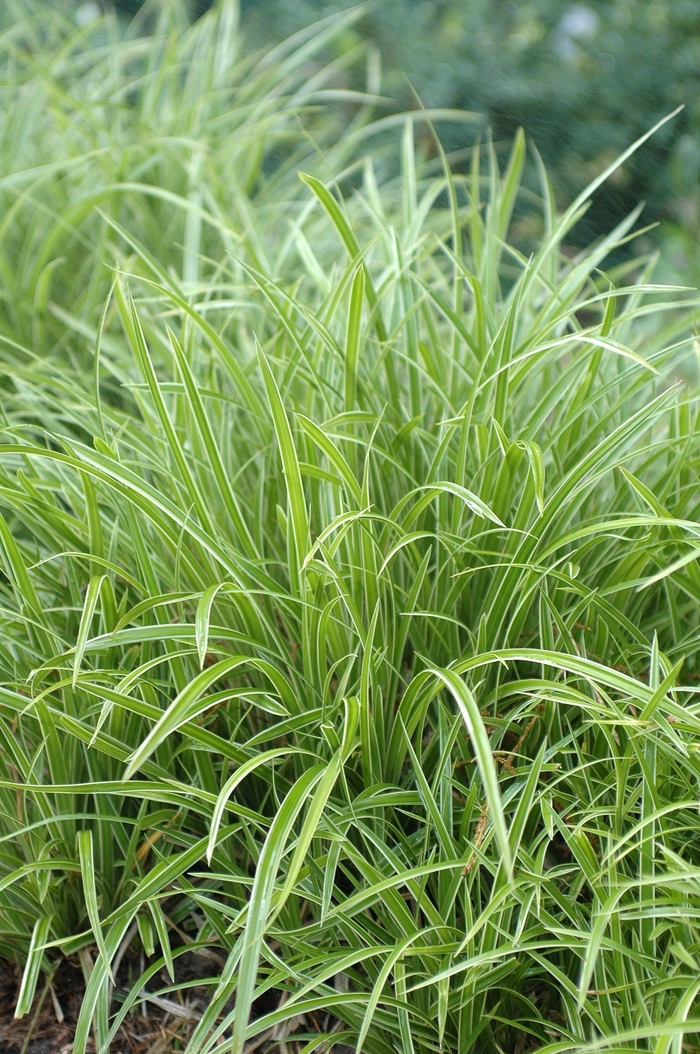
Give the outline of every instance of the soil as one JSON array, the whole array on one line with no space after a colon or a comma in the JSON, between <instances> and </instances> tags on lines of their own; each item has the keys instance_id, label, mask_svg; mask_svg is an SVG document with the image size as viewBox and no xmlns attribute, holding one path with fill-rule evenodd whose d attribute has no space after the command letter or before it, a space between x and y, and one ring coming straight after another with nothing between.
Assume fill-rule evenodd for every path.
<instances>
[{"instance_id":1,"label":"soil","mask_svg":"<svg viewBox=\"0 0 700 1054\"><path fill-rule=\"evenodd\" d=\"M21 973L14 965L0 960L0 1054L72 1054L74 1033L85 987L83 976L78 959L68 958L61 962L53 977L51 986L47 987L45 978L40 978L32 1011L21 1019L15 1021L14 1014ZM195 982L187 991L187 1007L171 1006L180 1013L175 1014L150 1002L140 1003L126 1019L110 1046L110 1054L171 1054L184 1050L197 1018L206 1005L209 986L197 985L197 980L216 973L222 962L212 962L210 957L187 953L177 959L177 980ZM264 1033L248 1043L248 1054L275 1054L286 1049L287 1054L298 1054L313 1033L339 1027L340 1023L327 1013L292 1019L285 1031L279 1034ZM254 1008L254 1016L265 1014L285 1000L285 992L270 991ZM352 1054L351 1048L335 1043L331 1049L334 1054ZM95 1054L91 1037L87 1054ZM196 1016L188 1018L180 1015L190 1010ZM128 968L128 963L123 963L120 972ZM298 1029L299 1041L293 1034Z\"/></svg>"},{"instance_id":2,"label":"soil","mask_svg":"<svg viewBox=\"0 0 700 1054\"><path fill-rule=\"evenodd\" d=\"M13 1017L19 987L20 973L13 965L0 961L0 1054L72 1054L74 1034L85 985L78 960L64 959L57 969L50 987L46 988L44 978L40 979L32 1011L19 1021ZM110 1048L110 1054L163 1054L183 1047L195 1021L182 1020L148 1003L140 1006L136 1013L126 1019ZM94 1051L92 1038L87 1051ZM196 988L191 991L194 999L197 993Z\"/></svg>"}]
</instances>

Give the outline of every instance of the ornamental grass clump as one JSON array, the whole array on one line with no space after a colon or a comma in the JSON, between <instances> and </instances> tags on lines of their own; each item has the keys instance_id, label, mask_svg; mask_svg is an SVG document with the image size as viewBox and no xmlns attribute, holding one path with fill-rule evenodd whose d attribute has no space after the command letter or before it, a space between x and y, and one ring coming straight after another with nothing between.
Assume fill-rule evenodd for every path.
<instances>
[{"instance_id":1,"label":"ornamental grass clump","mask_svg":"<svg viewBox=\"0 0 700 1054\"><path fill-rule=\"evenodd\" d=\"M700 1045L698 735L700 495L692 295L653 284L653 258L632 258L606 271L611 251L630 240L638 215L624 218L605 240L573 255L561 251L605 173L562 214L540 166L541 237L529 257L510 236L514 209L534 208L520 186L527 147L518 135L504 164L492 148L473 149L468 173L453 172L423 111L371 125L371 96L329 104L307 97L338 69L308 65L342 22L337 19L264 59L236 61L234 6L225 2L187 31L165 12L151 37L122 38L107 18L74 34L63 21L29 47L31 16L4 36L4 92L28 107L22 129L3 118L17 168L4 177L0 519L0 954L21 964L20 1016L65 954L80 958L87 981L73 1052L107 1051L122 1022L149 998L187 1007L192 982L178 968L183 956L200 951L212 967L186 1039L188 1054L245 1050L248 1041L290 1042L306 1054L340 1044L368 1053L645 1050L676 1054ZM415 150L416 128L437 145L431 158Z\"/></svg>"}]
</instances>

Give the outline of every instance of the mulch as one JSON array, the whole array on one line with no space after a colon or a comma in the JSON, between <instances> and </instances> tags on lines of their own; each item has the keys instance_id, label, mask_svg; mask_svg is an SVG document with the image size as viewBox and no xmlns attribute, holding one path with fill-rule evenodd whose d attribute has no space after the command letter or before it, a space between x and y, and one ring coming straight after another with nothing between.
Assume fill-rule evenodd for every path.
<instances>
[{"instance_id":1,"label":"mulch","mask_svg":"<svg viewBox=\"0 0 700 1054\"><path fill-rule=\"evenodd\" d=\"M40 978L32 1011L20 1020L13 1018L21 977L20 969L0 959L0 1054L72 1054L74 1035L85 986L78 957L63 959L47 988L45 977ZM177 979L192 982L187 991L187 1005L179 1008L163 998L161 1007L151 1001L139 1003L125 1020L110 1047L110 1054L170 1054L184 1050L200 1012L206 1007L210 986L197 984L198 979L211 976L219 965L200 955L188 953L177 959ZM328 1013L291 1019L285 1030L275 1035L271 1030L250 1041L246 1050L251 1054L297 1054L305 1044L304 1034L337 1029L342 1024ZM270 991L254 1008L254 1016L266 1014L286 999L285 992ZM331 1046L333 1054L352 1054L351 1049L340 1042ZM87 1054L94 1054L94 1045L91 1037ZM185 1009L194 1013L190 1018L180 1016ZM297 1028L299 1040L294 1034Z\"/></svg>"},{"instance_id":2,"label":"mulch","mask_svg":"<svg viewBox=\"0 0 700 1054\"><path fill-rule=\"evenodd\" d=\"M55 973L50 987L46 988L44 978L40 979L32 1011L20 1020L13 1018L21 975L15 965L0 961L0 1054L71 1054L75 1029L85 986L78 960L64 959ZM192 1029L194 1022L180 1019L148 1003L142 1003L134 1014L126 1019L110 1048L111 1054L163 1054L185 1046L188 1031ZM91 1039L87 1051L95 1051Z\"/></svg>"},{"instance_id":3,"label":"mulch","mask_svg":"<svg viewBox=\"0 0 700 1054\"><path fill-rule=\"evenodd\" d=\"M31 1013L19 1020L14 1019L14 1013L21 975L19 970L11 964L0 962L0 1054L70 1054L75 1024L84 986L81 971L66 959L58 969L54 979L55 1006L50 991L45 993L42 1006L39 994L35 1000Z\"/></svg>"}]
</instances>

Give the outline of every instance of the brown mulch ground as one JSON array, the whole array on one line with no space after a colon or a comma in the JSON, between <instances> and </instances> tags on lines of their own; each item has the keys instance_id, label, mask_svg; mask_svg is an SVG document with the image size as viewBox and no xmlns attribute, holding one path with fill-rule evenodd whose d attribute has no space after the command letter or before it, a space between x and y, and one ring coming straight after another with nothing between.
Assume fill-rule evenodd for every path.
<instances>
[{"instance_id":1,"label":"brown mulch ground","mask_svg":"<svg viewBox=\"0 0 700 1054\"><path fill-rule=\"evenodd\" d=\"M78 958L63 960L54 975L51 986L47 988L45 979L41 976L31 1013L16 1021L14 1013L21 975L16 967L0 959L0 1054L72 1054L74 1034L85 985ZM140 1004L126 1019L110 1048L110 1054L173 1054L184 1049L196 1022L176 1015L150 1002ZM287 1027L292 1029L276 1035L263 1034L248 1043L249 1054L277 1054L281 1050L289 1054L297 1054L311 1034L340 1027L340 1022L327 1013L293 1019ZM197 980L216 972L216 964L208 958L187 953L177 960L177 979L196 982L188 991L188 1007L197 1014L206 1007L208 987L196 984ZM254 1016L266 1014L286 998L283 992L269 992L259 1004L254 1005ZM352 1054L350 1048L340 1044L332 1044L333 1054ZM297 1028L299 1036L306 1035L306 1040L297 1041L294 1032ZM91 1039L88 1052L95 1052Z\"/></svg>"},{"instance_id":2,"label":"brown mulch ground","mask_svg":"<svg viewBox=\"0 0 700 1054\"><path fill-rule=\"evenodd\" d=\"M14 1012L21 973L11 964L0 962L0 1054L71 1054L75 1028L85 986L78 960L64 959L55 973L51 987L45 990L45 981L41 977L32 1012L21 1019L15 1021ZM192 1029L194 1022L178 1019L149 1003L141 1004L137 1012L126 1020L111 1046L111 1054L164 1054L175 1049L182 1049L188 1032Z\"/></svg>"},{"instance_id":3,"label":"brown mulch ground","mask_svg":"<svg viewBox=\"0 0 700 1054\"><path fill-rule=\"evenodd\" d=\"M0 1054L48 1054L68 1054L72 1048L73 1033L83 987L83 980L79 969L66 960L58 970L55 979L54 991L58 1004L58 1012L48 991L40 1007L38 996L31 1013L20 1020L14 1020L14 1010L21 976L12 964L0 962ZM57 1019L62 1016L63 1022Z\"/></svg>"}]
</instances>

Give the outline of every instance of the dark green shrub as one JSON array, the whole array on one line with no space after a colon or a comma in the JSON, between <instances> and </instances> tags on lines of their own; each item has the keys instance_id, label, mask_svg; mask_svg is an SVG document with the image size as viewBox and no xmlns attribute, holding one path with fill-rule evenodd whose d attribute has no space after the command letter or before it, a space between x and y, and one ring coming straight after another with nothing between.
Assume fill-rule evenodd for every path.
<instances>
[{"instance_id":1,"label":"dark green shrub","mask_svg":"<svg viewBox=\"0 0 700 1054\"><path fill-rule=\"evenodd\" d=\"M648 148L599 191L590 213L575 231L579 245L608 229L641 200L648 201L645 220L676 216L696 185L699 153L698 79L700 68L700 6L695 0L659 0L642 3L637 0L590 0L586 4L555 0L516 3L511 0L385 0L367 9L357 33L378 43L386 72L382 89L399 108L414 105L411 84L426 106L464 107L484 113L497 139L510 139L521 125L549 165L558 195L567 201L630 143L667 112L684 102L687 108ZM261 42L274 34L284 35L331 11L351 6L350 0L340 0L332 6L320 0L242 0L243 17L252 41ZM451 147L464 145L455 134Z\"/></svg>"}]
</instances>

